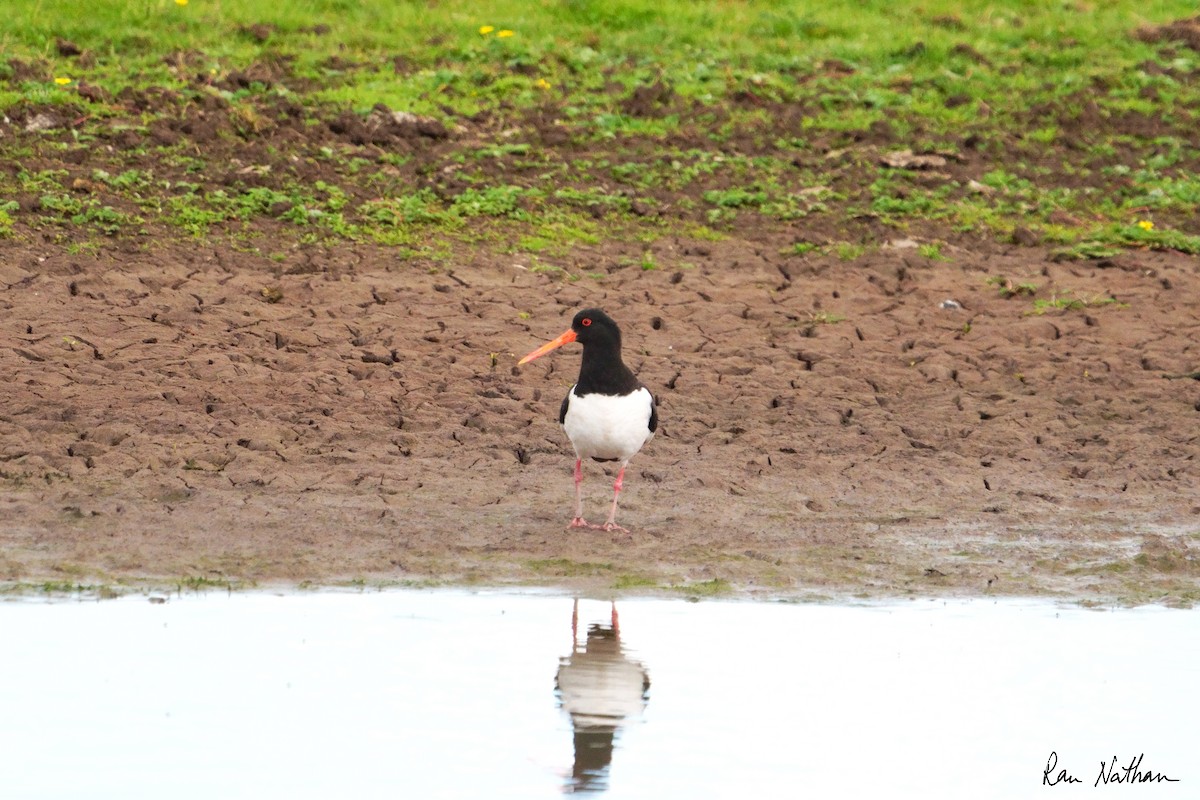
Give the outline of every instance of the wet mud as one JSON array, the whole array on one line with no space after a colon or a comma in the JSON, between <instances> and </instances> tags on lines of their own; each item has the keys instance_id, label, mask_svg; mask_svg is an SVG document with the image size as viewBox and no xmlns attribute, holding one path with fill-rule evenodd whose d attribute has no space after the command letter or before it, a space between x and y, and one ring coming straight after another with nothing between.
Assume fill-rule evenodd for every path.
<instances>
[{"instance_id":1,"label":"wet mud","mask_svg":"<svg viewBox=\"0 0 1200 800\"><path fill-rule=\"evenodd\" d=\"M421 582L556 584L623 590L797 594L1061 594L1086 599L1190 601L1195 595L1200 504L1196 424L1200 414L1199 262L1179 254L1133 251L1099 262L1057 262L1037 248L984 245L931 261L901 240L854 259L788 253L787 232L764 232L717 242L667 238L650 245L658 270L628 265L640 245L613 243L575 248L558 273L532 272L519 256L465 251L452 270L414 270L384 247L296 247L284 264L216 245L80 255L10 246L0 272L0 370L0 578L9 581ZM573 458L556 413L579 364L570 347L518 369L517 358L563 328L583 305L602 305L624 327L626 360L657 396L662 427L627 471L620 518L632 534L564 530L571 515ZM1000 291L992 276L1035 281L1049 294L1117 301L1034 313L1028 297ZM593 464L585 474L585 510L599 515L610 498L612 476Z\"/></svg>"}]
</instances>

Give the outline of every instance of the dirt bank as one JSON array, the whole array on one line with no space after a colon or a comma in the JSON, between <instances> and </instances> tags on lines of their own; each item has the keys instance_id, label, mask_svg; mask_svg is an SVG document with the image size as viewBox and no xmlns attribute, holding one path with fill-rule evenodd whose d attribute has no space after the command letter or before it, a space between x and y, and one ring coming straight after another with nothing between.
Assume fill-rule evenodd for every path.
<instances>
[{"instance_id":1,"label":"dirt bank","mask_svg":"<svg viewBox=\"0 0 1200 800\"><path fill-rule=\"evenodd\" d=\"M795 238L778 231L746 232L724 243L664 238L650 247L657 270L638 267L642 246L616 243L576 248L557 273L530 271L520 256L464 251L453 270L416 270L386 249L296 247L282 263L216 246L169 245L77 255L26 245L7 245L0 275L0 579L17 583L435 581L539 584L644 590L683 585L695 594L730 589L794 595L1049 593L1085 600L1192 602L1200 574L1200 381L1176 377L1200 369L1200 260L1175 254L1133 251L1099 262L1055 262L1037 248L943 248L944 261L926 258L902 240L855 259L784 253ZM586 303L605 307L625 330L626 359L659 398L662 429L628 471L621 516L632 536L563 530L570 516L572 456L555 414L579 363L570 347L518 370L515 359L555 333ZM1036 311L1030 297L1003 288L1038 283L1038 297L1082 298L1087 306ZM600 514L612 482L593 464L585 484L587 507Z\"/></svg>"}]
</instances>

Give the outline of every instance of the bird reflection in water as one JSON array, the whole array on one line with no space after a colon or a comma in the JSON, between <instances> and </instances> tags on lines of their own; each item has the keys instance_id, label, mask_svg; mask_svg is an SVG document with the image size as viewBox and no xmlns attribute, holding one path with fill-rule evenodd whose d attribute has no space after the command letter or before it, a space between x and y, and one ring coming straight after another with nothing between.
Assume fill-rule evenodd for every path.
<instances>
[{"instance_id":1,"label":"bird reflection in water","mask_svg":"<svg viewBox=\"0 0 1200 800\"><path fill-rule=\"evenodd\" d=\"M574 733L574 765L571 779L564 788L566 792L602 792L608 788L608 775L613 755L614 739L619 728L628 719L640 715L648 701L649 677L645 667L625 654L621 645L618 613L614 602L611 606L611 625L593 623L588 625L585 642L581 645L578 638L579 602L575 599L572 616L572 650L570 656L562 657L556 678L556 688L561 706L570 716Z\"/></svg>"}]
</instances>

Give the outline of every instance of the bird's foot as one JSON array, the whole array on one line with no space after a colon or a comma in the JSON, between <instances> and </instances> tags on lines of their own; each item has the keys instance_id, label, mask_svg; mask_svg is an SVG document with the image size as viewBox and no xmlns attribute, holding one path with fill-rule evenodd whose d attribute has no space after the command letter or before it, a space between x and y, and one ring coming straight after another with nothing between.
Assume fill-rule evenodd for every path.
<instances>
[{"instance_id":1,"label":"bird's foot","mask_svg":"<svg viewBox=\"0 0 1200 800\"><path fill-rule=\"evenodd\" d=\"M578 528L586 528L588 529L597 527L590 524L584 519L581 517L575 517L567 527L568 530Z\"/></svg>"},{"instance_id":2,"label":"bird's foot","mask_svg":"<svg viewBox=\"0 0 1200 800\"><path fill-rule=\"evenodd\" d=\"M598 529L610 532L630 533L628 529L611 521L601 525L594 526Z\"/></svg>"}]
</instances>

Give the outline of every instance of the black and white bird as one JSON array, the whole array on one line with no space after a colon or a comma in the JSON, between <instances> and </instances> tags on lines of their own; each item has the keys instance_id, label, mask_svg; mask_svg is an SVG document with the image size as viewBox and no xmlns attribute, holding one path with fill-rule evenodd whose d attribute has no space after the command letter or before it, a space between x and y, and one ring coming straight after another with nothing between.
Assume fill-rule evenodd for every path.
<instances>
[{"instance_id":1,"label":"black and white bird","mask_svg":"<svg viewBox=\"0 0 1200 800\"><path fill-rule=\"evenodd\" d=\"M600 623L586 624L586 642L579 643L579 600L575 599L572 616L572 647L570 655L561 659L555 683L561 707L570 715L574 741L574 762L570 781L565 788L570 793L601 792L608 788L615 740L622 727L642 714L649 700L650 678L647 668L628 653L623 646L616 603L611 603L611 626Z\"/></svg>"},{"instance_id":2,"label":"black and white bird","mask_svg":"<svg viewBox=\"0 0 1200 800\"><path fill-rule=\"evenodd\" d=\"M562 402L559 417L577 456L574 473L576 496L575 514L568 528L595 528L610 531L628 531L615 523L618 498L622 487L625 469L630 459L653 437L658 425L656 403L650 392L623 362L621 356L621 333L616 323L600 309L590 308L576 313L569 330L522 358L517 364L522 365L568 343L577 342L584 346L579 377ZM582 462L586 457L601 462L619 462L611 509L605 525L589 525L582 516Z\"/></svg>"}]
</instances>

